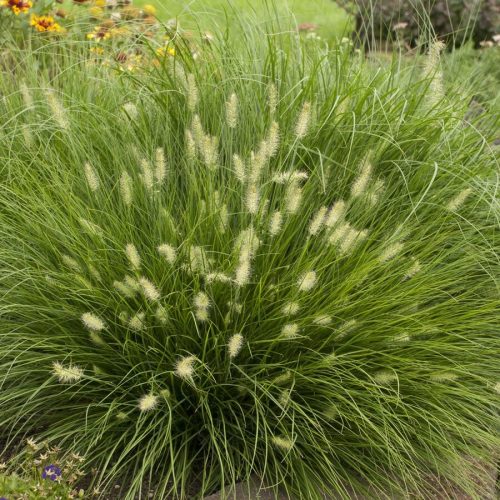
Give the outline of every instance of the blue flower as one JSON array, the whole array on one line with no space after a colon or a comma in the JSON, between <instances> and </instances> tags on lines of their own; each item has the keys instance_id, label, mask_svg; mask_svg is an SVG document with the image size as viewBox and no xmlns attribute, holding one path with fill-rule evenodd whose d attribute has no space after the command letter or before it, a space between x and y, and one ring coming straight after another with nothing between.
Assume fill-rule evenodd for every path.
<instances>
[{"instance_id":1,"label":"blue flower","mask_svg":"<svg viewBox=\"0 0 500 500\"><path fill-rule=\"evenodd\" d=\"M47 479L47 478L53 481L54 481L59 477L61 476L61 469L53 464L52 464L45 467L43 473L42 472L42 477L43 479Z\"/></svg>"}]
</instances>

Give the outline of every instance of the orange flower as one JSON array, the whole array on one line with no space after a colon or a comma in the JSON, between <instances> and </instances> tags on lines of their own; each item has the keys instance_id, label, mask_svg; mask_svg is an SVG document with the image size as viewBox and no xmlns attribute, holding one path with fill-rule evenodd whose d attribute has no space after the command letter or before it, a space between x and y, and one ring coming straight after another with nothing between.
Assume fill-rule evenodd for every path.
<instances>
[{"instance_id":1,"label":"orange flower","mask_svg":"<svg viewBox=\"0 0 500 500\"><path fill-rule=\"evenodd\" d=\"M19 15L21 13L26 13L32 6L32 2L29 0L0 0L0 6L2 6L10 9L15 15Z\"/></svg>"},{"instance_id":2,"label":"orange flower","mask_svg":"<svg viewBox=\"0 0 500 500\"><path fill-rule=\"evenodd\" d=\"M52 16L48 16L42 15L43 16L32 15L30 24L39 32L60 32L64 30L55 20Z\"/></svg>"}]
</instances>

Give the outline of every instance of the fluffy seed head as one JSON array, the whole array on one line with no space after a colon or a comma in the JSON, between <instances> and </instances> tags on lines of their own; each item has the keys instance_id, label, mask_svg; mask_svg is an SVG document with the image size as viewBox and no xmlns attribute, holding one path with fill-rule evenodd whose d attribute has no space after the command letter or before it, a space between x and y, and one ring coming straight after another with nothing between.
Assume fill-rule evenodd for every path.
<instances>
[{"instance_id":1,"label":"fluffy seed head","mask_svg":"<svg viewBox=\"0 0 500 500\"><path fill-rule=\"evenodd\" d=\"M158 301L160 297L160 293L154 284L148 279L144 277L142 277L138 280L141 286L144 295L149 301L153 302Z\"/></svg>"},{"instance_id":2,"label":"fluffy seed head","mask_svg":"<svg viewBox=\"0 0 500 500\"><path fill-rule=\"evenodd\" d=\"M132 330L136 331L140 331L144 329L145 325L144 322L145 314L143 313L138 313L131 318L130 318L129 322L129 326Z\"/></svg>"},{"instance_id":3,"label":"fluffy seed head","mask_svg":"<svg viewBox=\"0 0 500 500\"><path fill-rule=\"evenodd\" d=\"M303 138L307 135L310 123L311 115L311 105L309 102L305 102L302 107L301 111L298 117L295 128L295 134L298 140Z\"/></svg>"},{"instance_id":4,"label":"fluffy seed head","mask_svg":"<svg viewBox=\"0 0 500 500\"><path fill-rule=\"evenodd\" d=\"M120 180L120 191L122 199L126 206L130 206L132 204L133 194L133 188L132 179L128 172L124 171L121 175Z\"/></svg>"},{"instance_id":5,"label":"fluffy seed head","mask_svg":"<svg viewBox=\"0 0 500 500\"><path fill-rule=\"evenodd\" d=\"M278 184L296 183L304 181L308 179L308 173L301 171L286 171L288 172L283 172L273 175L272 181Z\"/></svg>"},{"instance_id":6,"label":"fluffy seed head","mask_svg":"<svg viewBox=\"0 0 500 500\"><path fill-rule=\"evenodd\" d=\"M100 183L97 173L90 163L86 162L84 166L84 171L87 182L89 188L92 192L96 192L99 189Z\"/></svg>"},{"instance_id":7,"label":"fluffy seed head","mask_svg":"<svg viewBox=\"0 0 500 500\"><path fill-rule=\"evenodd\" d=\"M67 116L67 112L63 105L56 95L55 91L52 89L47 89L45 93L48 104L52 114L52 117L59 127L64 130L68 130L70 127L70 123Z\"/></svg>"},{"instance_id":8,"label":"fluffy seed head","mask_svg":"<svg viewBox=\"0 0 500 500\"><path fill-rule=\"evenodd\" d=\"M307 292L313 289L316 284L317 280L317 275L315 271L309 271L302 275L297 282L299 290L302 291Z\"/></svg>"},{"instance_id":9,"label":"fluffy seed head","mask_svg":"<svg viewBox=\"0 0 500 500\"><path fill-rule=\"evenodd\" d=\"M286 437L276 436L272 436L271 439L272 442L276 447L281 449L285 451L289 451L293 448L294 442L290 439Z\"/></svg>"},{"instance_id":10,"label":"fluffy seed head","mask_svg":"<svg viewBox=\"0 0 500 500\"><path fill-rule=\"evenodd\" d=\"M275 84L274 83L270 83L268 87L268 103L270 114L273 115L275 114L278 102L278 92Z\"/></svg>"},{"instance_id":11,"label":"fluffy seed head","mask_svg":"<svg viewBox=\"0 0 500 500\"><path fill-rule=\"evenodd\" d=\"M251 262L249 257L241 259L235 273L235 281L237 285L241 287L246 285L249 283L251 275Z\"/></svg>"},{"instance_id":12,"label":"fluffy seed head","mask_svg":"<svg viewBox=\"0 0 500 500\"><path fill-rule=\"evenodd\" d=\"M168 313L166 309L162 306L160 304L156 310L155 315L155 316L158 321L162 324L166 324L168 320Z\"/></svg>"},{"instance_id":13,"label":"fluffy seed head","mask_svg":"<svg viewBox=\"0 0 500 500\"><path fill-rule=\"evenodd\" d=\"M245 166L244 162L239 155L235 154L233 156L234 173L239 182L244 183L245 183L246 179L246 175Z\"/></svg>"},{"instance_id":14,"label":"fluffy seed head","mask_svg":"<svg viewBox=\"0 0 500 500\"><path fill-rule=\"evenodd\" d=\"M344 223L334 229L328 240L330 244L338 244L350 230L350 224L348 223Z\"/></svg>"},{"instance_id":15,"label":"fluffy seed head","mask_svg":"<svg viewBox=\"0 0 500 500\"><path fill-rule=\"evenodd\" d=\"M199 97L198 89L196 83L195 78L193 74L189 74L187 77L187 101L188 109L192 112L195 110L198 103Z\"/></svg>"},{"instance_id":16,"label":"fluffy seed head","mask_svg":"<svg viewBox=\"0 0 500 500\"><path fill-rule=\"evenodd\" d=\"M137 250L137 249L134 244L130 243L126 245L126 250L125 248L127 258L130 264L131 269L136 270L140 269L141 265L141 259Z\"/></svg>"},{"instance_id":17,"label":"fluffy seed head","mask_svg":"<svg viewBox=\"0 0 500 500\"><path fill-rule=\"evenodd\" d=\"M232 93L229 99L226 103L226 120L229 127L234 129L237 125L238 117L238 99L235 93Z\"/></svg>"},{"instance_id":18,"label":"fluffy seed head","mask_svg":"<svg viewBox=\"0 0 500 500\"><path fill-rule=\"evenodd\" d=\"M268 134L266 143L267 147L267 157L272 158L278 151L280 140L279 125L275 120L271 124Z\"/></svg>"},{"instance_id":19,"label":"fluffy seed head","mask_svg":"<svg viewBox=\"0 0 500 500\"><path fill-rule=\"evenodd\" d=\"M472 191L472 189L471 188L467 188L463 190L451 200L449 202L446 207L447 210L451 212L455 212L459 210L465 202L467 198L468 198Z\"/></svg>"},{"instance_id":20,"label":"fluffy seed head","mask_svg":"<svg viewBox=\"0 0 500 500\"><path fill-rule=\"evenodd\" d=\"M238 333L239 334L235 334L229 339L228 346L228 351L230 359L234 359L239 353L241 350L243 346L244 340L244 338L242 334Z\"/></svg>"},{"instance_id":21,"label":"fluffy seed head","mask_svg":"<svg viewBox=\"0 0 500 500\"><path fill-rule=\"evenodd\" d=\"M141 412L147 412L152 410L156 408L158 404L158 397L151 393L149 394L143 395L139 400L138 404L138 408L139 408Z\"/></svg>"},{"instance_id":22,"label":"fluffy seed head","mask_svg":"<svg viewBox=\"0 0 500 500\"><path fill-rule=\"evenodd\" d=\"M147 190L150 191L153 189L154 183L154 176L152 167L148 160L142 158L141 162L141 169L142 171L141 178Z\"/></svg>"},{"instance_id":23,"label":"fluffy seed head","mask_svg":"<svg viewBox=\"0 0 500 500\"><path fill-rule=\"evenodd\" d=\"M322 315L320 315L314 318L313 323L320 326L326 326L332 323L332 318L330 315L324 314Z\"/></svg>"},{"instance_id":24,"label":"fluffy seed head","mask_svg":"<svg viewBox=\"0 0 500 500\"><path fill-rule=\"evenodd\" d=\"M166 261L170 264L174 264L175 260L176 260L177 254L176 249L172 246L168 244L163 244L159 246L158 245L157 249L160 255L165 258Z\"/></svg>"},{"instance_id":25,"label":"fluffy seed head","mask_svg":"<svg viewBox=\"0 0 500 500\"><path fill-rule=\"evenodd\" d=\"M291 214L297 213L300 207L302 201L303 193L302 189L298 182L292 182L287 188L285 196L286 211Z\"/></svg>"},{"instance_id":26,"label":"fluffy seed head","mask_svg":"<svg viewBox=\"0 0 500 500\"><path fill-rule=\"evenodd\" d=\"M290 339L296 338L299 332L299 328L298 324L294 323L290 323L285 325L284 325L281 332L284 337Z\"/></svg>"},{"instance_id":27,"label":"fluffy seed head","mask_svg":"<svg viewBox=\"0 0 500 500\"><path fill-rule=\"evenodd\" d=\"M193 302L195 307L199 309L207 309L210 305L210 300L208 296L203 292L199 292L195 297Z\"/></svg>"},{"instance_id":28,"label":"fluffy seed head","mask_svg":"<svg viewBox=\"0 0 500 500\"><path fill-rule=\"evenodd\" d=\"M325 224L329 229L336 225L338 221L344 217L346 206L345 201L340 200L335 202L331 208L325 220Z\"/></svg>"},{"instance_id":29,"label":"fluffy seed head","mask_svg":"<svg viewBox=\"0 0 500 500\"><path fill-rule=\"evenodd\" d=\"M194 364L196 360L196 356L192 355L188 355L190 356L185 356L180 358L177 362L175 366L175 374L179 377L183 379L191 379L194 372Z\"/></svg>"},{"instance_id":30,"label":"fluffy seed head","mask_svg":"<svg viewBox=\"0 0 500 500\"><path fill-rule=\"evenodd\" d=\"M459 376L458 374L450 371L444 371L440 372L434 373L429 376L429 380L436 382L442 382L440 383L451 382L456 380L460 377Z\"/></svg>"},{"instance_id":31,"label":"fluffy seed head","mask_svg":"<svg viewBox=\"0 0 500 500\"><path fill-rule=\"evenodd\" d=\"M276 236L280 231L282 227L283 220L283 216L281 212L279 211L275 211L271 217L269 225L269 232L271 236Z\"/></svg>"},{"instance_id":32,"label":"fluffy seed head","mask_svg":"<svg viewBox=\"0 0 500 500\"><path fill-rule=\"evenodd\" d=\"M206 273L208 268L208 260L206 256L205 250L201 247L197 246L191 246L189 252L190 266L192 271Z\"/></svg>"},{"instance_id":33,"label":"fluffy seed head","mask_svg":"<svg viewBox=\"0 0 500 500\"><path fill-rule=\"evenodd\" d=\"M414 258L412 258L412 264L406 272L404 277L406 278L404 279L410 279L420 272L421 268L421 265L419 260Z\"/></svg>"},{"instance_id":34,"label":"fluffy seed head","mask_svg":"<svg viewBox=\"0 0 500 500\"><path fill-rule=\"evenodd\" d=\"M106 325L98 316L90 312L82 314L81 319L84 325L88 330L93 331L101 331L105 329Z\"/></svg>"},{"instance_id":35,"label":"fluffy seed head","mask_svg":"<svg viewBox=\"0 0 500 500\"><path fill-rule=\"evenodd\" d=\"M185 138L186 154L188 159L194 159L196 155L196 144L192 133L190 130L186 129L185 134Z\"/></svg>"},{"instance_id":36,"label":"fluffy seed head","mask_svg":"<svg viewBox=\"0 0 500 500\"><path fill-rule=\"evenodd\" d=\"M391 260L397 256L402 250L404 246L404 244L400 242L398 242L390 245L382 252L378 260L382 263L389 262L387 261Z\"/></svg>"},{"instance_id":37,"label":"fluffy seed head","mask_svg":"<svg viewBox=\"0 0 500 500\"><path fill-rule=\"evenodd\" d=\"M23 98L24 106L28 109L32 108L34 104L32 95L25 82L24 81L20 83L19 89Z\"/></svg>"},{"instance_id":38,"label":"fluffy seed head","mask_svg":"<svg viewBox=\"0 0 500 500\"><path fill-rule=\"evenodd\" d=\"M358 197L365 193L370 180L373 168L370 159L370 155L368 155L363 161L360 171L357 178L354 182L351 188L351 193L353 197Z\"/></svg>"},{"instance_id":39,"label":"fluffy seed head","mask_svg":"<svg viewBox=\"0 0 500 500\"><path fill-rule=\"evenodd\" d=\"M248 186L246 198L245 202L248 213L254 215L258 212L260 199L260 193L257 185L253 184Z\"/></svg>"},{"instance_id":40,"label":"fluffy seed head","mask_svg":"<svg viewBox=\"0 0 500 500\"><path fill-rule=\"evenodd\" d=\"M231 281L231 277L223 273L219 272L211 272L213 273L209 273L205 276L205 280L208 284L217 282L220 283L230 283Z\"/></svg>"},{"instance_id":41,"label":"fluffy seed head","mask_svg":"<svg viewBox=\"0 0 500 500\"><path fill-rule=\"evenodd\" d=\"M382 385L386 385L390 384L398 379L397 375L393 371L387 370L382 370L373 374L373 378L376 383Z\"/></svg>"},{"instance_id":42,"label":"fluffy seed head","mask_svg":"<svg viewBox=\"0 0 500 500\"><path fill-rule=\"evenodd\" d=\"M62 261L64 265L65 265L69 268L78 273L82 273L82 269L81 267L77 261L71 257L67 255L63 255L62 257Z\"/></svg>"},{"instance_id":43,"label":"fluffy seed head","mask_svg":"<svg viewBox=\"0 0 500 500\"><path fill-rule=\"evenodd\" d=\"M62 383L69 383L78 381L84 376L84 371L79 367L75 365L69 365L65 367L61 363L56 361L52 366L53 367L52 372L58 379Z\"/></svg>"},{"instance_id":44,"label":"fluffy seed head","mask_svg":"<svg viewBox=\"0 0 500 500\"><path fill-rule=\"evenodd\" d=\"M321 230L325 222L326 215L328 210L327 207L323 206L317 212L311 221L309 227L309 233L313 236L317 235Z\"/></svg>"},{"instance_id":45,"label":"fluffy seed head","mask_svg":"<svg viewBox=\"0 0 500 500\"><path fill-rule=\"evenodd\" d=\"M134 103L130 102L128 102L123 105L123 109L124 111L132 121L133 121L137 120L139 116L139 112L137 107Z\"/></svg>"},{"instance_id":46,"label":"fluffy seed head","mask_svg":"<svg viewBox=\"0 0 500 500\"><path fill-rule=\"evenodd\" d=\"M299 303L295 302L288 302L283 306L282 311L284 315L293 315L297 314L300 309L300 307Z\"/></svg>"},{"instance_id":47,"label":"fluffy seed head","mask_svg":"<svg viewBox=\"0 0 500 500\"><path fill-rule=\"evenodd\" d=\"M166 177L167 173L167 168L164 150L162 147L156 149L155 158L155 175L156 181L160 184L162 184Z\"/></svg>"}]
</instances>

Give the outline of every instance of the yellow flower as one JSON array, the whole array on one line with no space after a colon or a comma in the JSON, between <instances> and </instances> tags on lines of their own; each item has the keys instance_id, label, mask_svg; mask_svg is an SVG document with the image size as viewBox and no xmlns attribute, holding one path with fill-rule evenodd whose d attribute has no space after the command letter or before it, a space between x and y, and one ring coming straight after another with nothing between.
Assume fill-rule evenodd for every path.
<instances>
[{"instance_id":1,"label":"yellow flower","mask_svg":"<svg viewBox=\"0 0 500 500\"><path fill-rule=\"evenodd\" d=\"M62 32L63 28L59 24L55 22L54 18L51 16L47 16L41 15L43 16L32 15L30 24L39 32Z\"/></svg>"},{"instance_id":2,"label":"yellow flower","mask_svg":"<svg viewBox=\"0 0 500 500\"><path fill-rule=\"evenodd\" d=\"M167 45L167 46L157 48L156 51L157 56L161 58L167 56L175 56L176 52L175 53L175 48Z\"/></svg>"},{"instance_id":3,"label":"yellow flower","mask_svg":"<svg viewBox=\"0 0 500 500\"><path fill-rule=\"evenodd\" d=\"M150 4L146 4L143 6L143 10L147 15L154 16L156 15L157 11L156 7Z\"/></svg>"},{"instance_id":4,"label":"yellow flower","mask_svg":"<svg viewBox=\"0 0 500 500\"><path fill-rule=\"evenodd\" d=\"M100 26L96 26L93 32L86 35L88 40L94 40L98 41L110 39L111 35L110 31L106 28Z\"/></svg>"},{"instance_id":5,"label":"yellow flower","mask_svg":"<svg viewBox=\"0 0 500 500\"><path fill-rule=\"evenodd\" d=\"M29 0L0 0L0 6L2 6L10 9L15 15L19 15L21 13L27 13L32 6L32 2Z\"/></svg>"}]
</instances>

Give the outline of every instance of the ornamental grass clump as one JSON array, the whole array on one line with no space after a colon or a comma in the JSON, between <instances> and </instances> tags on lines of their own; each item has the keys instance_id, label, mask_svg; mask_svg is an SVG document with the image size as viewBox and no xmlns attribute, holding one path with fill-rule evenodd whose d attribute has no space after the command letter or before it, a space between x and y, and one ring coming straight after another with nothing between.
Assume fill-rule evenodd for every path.
<instances>
[{"instance_id":1,"label":"ornamental grass clump","mask_svg":"<svg viewBox=\"0 0 500 500\"><path fill-rule=\"evenodd\" d=\"M0 429L9 442L28 433L85 456L98 492L118 482L123 499L142 497L151 486L155 499L200 497L220 489L227 494L236 483L255 475L276 494L279 488L298 498L321 498L324 493L348 496L348 487L370 483L370 494L431 496L438 477L455 484L470 495L482 496L480 477L498 443L495 427L498 398L498 246L494 237L498 214L491 204L496 164L487 137L464 119L467 108L463 89L450 88L438 102L429 95L429 76L417 82L414 75L420 61L376 70L343 47L308 51L283 34L263 44L257 36L247 48L220 41L192 56L179 49L174 63L148 69L132 77L98 66L60 45L61 54L35 71L31 54L15 68L33 99L27 108L17 78L1 80L5 119L0 134L0 388ZM123 106L133 101L135 118L123 115Z\"/></svg>"}]
</instances>

